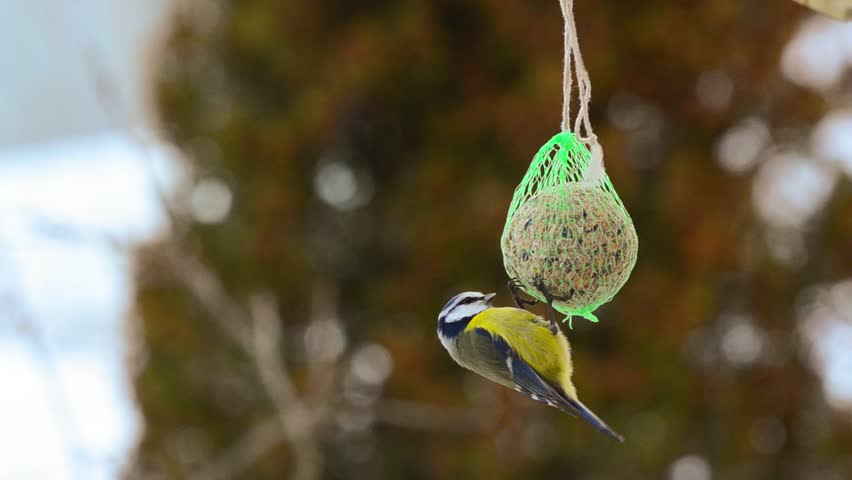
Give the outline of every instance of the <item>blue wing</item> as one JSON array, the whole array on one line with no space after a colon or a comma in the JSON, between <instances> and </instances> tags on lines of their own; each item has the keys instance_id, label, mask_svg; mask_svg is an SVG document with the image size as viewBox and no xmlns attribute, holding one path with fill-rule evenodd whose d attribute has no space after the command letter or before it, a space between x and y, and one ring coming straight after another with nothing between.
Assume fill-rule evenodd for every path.
<instances>
[{"instance_id":1,"label":"blue wing","mask_svg":"<svg viewBox=\"0 0 852 480\"><path fill-rule=\"evenodd\" d=\"M484 329L477 329L477 333L488 336L494 343L495 347L501 355L519 391L528 395L535 400L544 402L574 416L574 412L567 408L566 398L547 382L526 362L522 359L502 337L494 336Z\"/></svg>"},{"instance_id":2,"label":"blue wing","mask_svg":"<svg viewBox=\"0 0 852 480\"><path fill-rule=\"evenodd\" d=\"M526 362L522 359L502 337L494 336L485 329L477 329L476 332L490 337L494 343L495 347L503 357L507 367L519 391L528 395L535 400L544 402L553 407L557 408L563 412L574 416L578 415L605 434L618 441L623 443L623 437L612 429L583 404L579 400L569 398L562 392L546 381Z\"/></svg>"},{"instance_id":3,"label":"blue wing","mask_svg":"<svg viewBox=\"0 0 852 480\"><path fill-rule=\"evenodd\" d=\"M546 402L549 406L558 408L566 413L574 415L574 412L565 408L564 404L566 400L556 389L543 380L539 374L523 360L515 356L508 356L506 360L508 367L512 374L513 379L522 391L535 400Z\"/></svg>"}]
</instances>

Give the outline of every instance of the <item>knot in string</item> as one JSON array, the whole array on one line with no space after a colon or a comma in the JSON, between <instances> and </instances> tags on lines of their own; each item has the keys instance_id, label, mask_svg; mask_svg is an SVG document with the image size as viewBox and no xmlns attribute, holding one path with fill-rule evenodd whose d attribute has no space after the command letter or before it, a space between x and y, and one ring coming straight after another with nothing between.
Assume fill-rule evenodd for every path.
<instances>
[{"instance_id":1,"label":"knot in string","mask_svg":"<svg viewBox=\"0 0 852 480\"><path fill-rule=\"evenodd\" d=\"M586 181L597 181L604 170L602 150L598 143L589 119L589 106L591 99L591 83L580 51L576 25L574 19L574 0L559 0L560 5L564 20L563 109L561 127L562 131L573 131L577 138L589 147L592 154L589 168L584 176ZM574 90L573 86L575 78L577 83L577 93L579 109L574 119L572 129L571 107Z\"/></svg>"}]
</instances>

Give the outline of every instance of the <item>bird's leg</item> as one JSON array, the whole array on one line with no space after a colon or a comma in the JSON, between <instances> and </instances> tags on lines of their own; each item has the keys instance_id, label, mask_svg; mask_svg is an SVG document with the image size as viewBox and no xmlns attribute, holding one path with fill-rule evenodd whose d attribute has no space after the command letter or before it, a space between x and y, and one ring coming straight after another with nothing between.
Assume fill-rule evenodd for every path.
<instances>
[{"instance_id":1,"label":"bird's leg","mask_svg":"<svg viewBox=\"0 0 852 480\"><path fill-rule=\"evenodd\" d=\"M528 306L533 306L537 304L538 300L533 299L529 300L523 298L520 292L517 281L514 279L510 279L508 283L508 287L512 296L513 300L515 304L518 308L526 310Z\"/></svg>"},{"instance_id":2,"label":"bird's leg","mask_svg":"<svg viewBox=\"0 0 852 480\"><path fill-rule=\"evenodd\" d=\"M555 310L553 306L553 298L548 298L548 317L550 325L550 330L553 335L557 335L559 331L559 327L557 322L555 318Z\"/></svg>"},{"instance_id":3,"label":"bird's leg","mask_svg":"<svg viewBox=\"0 0 852 480\"><path fill-rule=\"evenodd\" d=\"M548 310L549 329L553 335L557 335L559 331L559 326L556 320L555 315L555 309L553 305L554 300L553 296L549 294L546 288L541 280L538 280L535 286L544 297L547 300Z\"/></svg>"}]
</instances>

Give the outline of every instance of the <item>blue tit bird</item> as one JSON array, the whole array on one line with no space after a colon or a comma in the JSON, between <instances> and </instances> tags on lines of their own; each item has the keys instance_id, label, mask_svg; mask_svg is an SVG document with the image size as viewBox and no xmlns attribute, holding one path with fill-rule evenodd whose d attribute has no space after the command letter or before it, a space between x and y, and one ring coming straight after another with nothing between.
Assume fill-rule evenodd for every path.
<instances>
[{"instance_id":1,"label":"blue tit bird","mask_svg":"<svg viewBox=\"0 0 852 480\"><path fill-rule=\"evenodd\" d=\"M568 340L559 328L553 330L551 322L523 309L491 307L495 293L465 292L454 296L443 308L438 318L438 336L451 357L460 365L488 379L526 394L566 413L579 416L613 439L623 443L623 437L612 429L580 401L571 379L573 369Z\"/></svg>"}]
</instances>

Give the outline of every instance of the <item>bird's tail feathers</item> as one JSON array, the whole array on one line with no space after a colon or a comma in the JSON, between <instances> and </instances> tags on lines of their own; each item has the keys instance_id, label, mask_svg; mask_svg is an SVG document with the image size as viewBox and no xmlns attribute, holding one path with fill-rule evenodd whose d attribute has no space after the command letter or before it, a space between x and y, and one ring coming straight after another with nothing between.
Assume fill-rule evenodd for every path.
<instances>
[{"instance_id":1,"label":"bird's tail feathers","mask_svg":"<svg viewBox=\"0 0 852 480\"><path fill-rule=\"evenodd\" d=\"M578 415L594 426L597 429L613 439L623 443L624 441L624 437L616 432L580 401L575 399L566 398L568 406Z\"/></svg>"}]
</instances>

